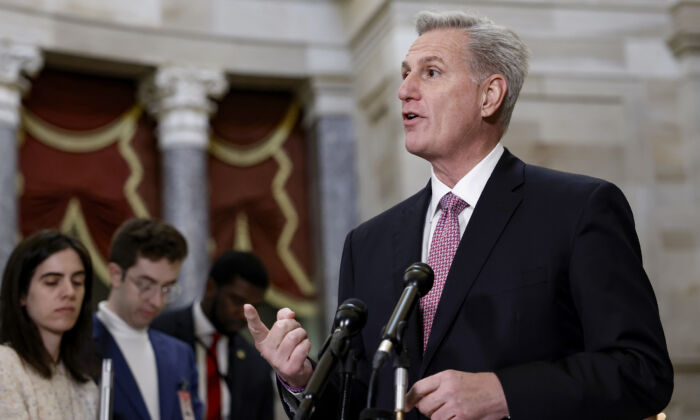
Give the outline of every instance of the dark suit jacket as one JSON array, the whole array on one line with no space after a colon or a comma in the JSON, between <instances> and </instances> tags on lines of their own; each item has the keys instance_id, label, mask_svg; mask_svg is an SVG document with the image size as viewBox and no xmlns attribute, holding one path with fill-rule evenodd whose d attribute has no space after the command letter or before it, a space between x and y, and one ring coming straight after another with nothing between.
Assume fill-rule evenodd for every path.
<instances>
[{"instance_id":1,"label":"dark suit jacket","mask_svg":"<svg viewBox=\"0 0 700 420\"><path fill-rule=\"evenodd\" d=\"M271 375L271 369L265 360L259 355L258 351L241 336L237 334L229 337L228 356L228 369L226 380L230 387L231 400L230 411L232 419L251 420L273 420L273 391ZM165 313L154 320L151 327L171 335L189 344L195 351L196 344L192 311L192 305L185 308Z\"/></svg>"},{"instance_id":2,"label":"dark suit jacket","mask_svg":"<svg viewBox=\"0 0 700 420\"><path fill-rule=\"evenodd\" d=\"M495 371L502 384L512 419L638 419L660 412L669 401L673 386L673 375L653 290L642 267L641 254L630 207L618 187L601 180L527 165L505 150L477 203L456 253L441 298L425 354L421 352L422 322L417 309L408 321L404 341L410 356L409 387L417 380L448 369L471 372ZM369 312L366 326L352 345L360 354L353 406L363 408L370 369L369 363L379 343L381 332L402 292L402 273L411 263L420 261L423 227L431 193L429 185L420 192L350 232L346 238L339 281L339 303L352 296L365 301ZM393 370L389 362L379 374L377 397L380 408L393 409ZM330 387L314 418L335 418L334 388ZM415 409L406 418L420 418Z\"/></svg>"},{"instance_id":3,"label":"dark suit jacket","mask_svg":"<svg viewBox=\"0 0 700 420\"><path fill-rule=\"evenodd\" d=\"M185 388L190 394L196 419L202 419L202 405L198 397L198 377L194 357L190 348L184 343L160 332L149 329L148 334L154 351L158 375L159 403L161 419L182 419L179 400L177 392ZM114 378L113 418L117 420L122 419L127 420L150 419L144 400L139 391L135 378L115 340L98 318L94 316L93 335L97 352L100 358L112 358Z\"/></svg>"}]
</instances>

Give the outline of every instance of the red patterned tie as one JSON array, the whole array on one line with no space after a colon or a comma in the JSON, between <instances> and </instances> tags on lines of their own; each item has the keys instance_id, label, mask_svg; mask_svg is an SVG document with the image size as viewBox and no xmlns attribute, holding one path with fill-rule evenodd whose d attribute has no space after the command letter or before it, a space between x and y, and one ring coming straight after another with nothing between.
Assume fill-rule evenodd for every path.
<instances>
[{"instance_id":1,"label":"red patterned tie","mask_svg":"<svg viewBox=\"0 0 700 420\"><path fill-rule=\"evenodd\" d=\"M207 420L221 420L221 399L220 380L218 374L217 352L216 349L220 336L219 332L214 332L212 336L212 342L209 348L207 358Z\"/></svg>"},{"instance_id":2,"label":"red patterned tie","mask_svg":"<svg viewBox=\"0 0 700 420\"><path fill-rule=\"evenodd\" d=\"M424 352L427 347L433 321L449 270L460 240L460 233L458 216L469 204L450 192L441 197L440 204L442 211L433 235L428 258L428 263L434 272L434 282L430 292L420 299L420 308L423 315L423 340Z\"/></svg>"}]
</instances>

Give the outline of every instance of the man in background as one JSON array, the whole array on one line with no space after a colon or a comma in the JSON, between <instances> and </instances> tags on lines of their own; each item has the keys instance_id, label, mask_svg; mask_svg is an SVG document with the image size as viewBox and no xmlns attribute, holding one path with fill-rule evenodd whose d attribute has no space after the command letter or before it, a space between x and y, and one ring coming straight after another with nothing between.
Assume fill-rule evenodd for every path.
<instances>
[{"instance_id":1,"label":"man in background","mask_svg":"<svg viewBox=\"0 0 700 420\"><path fill-rule=\"evenodd\" d=\"M152 327L171 335L189 344L195 351L200 381L199 394L202 401L206 402L206 419L215 420L232 418L266 420L273 420L273 390L270 367L257 351L238 332L247 325L242 309L244 304L258 305L263 302L264 295L269 282L265 267L256 255L248 252L226 251L215 260L209 274L203 299L185 308L162 314L153 322Z\"/></svg>"},{"instance_id":2,"label":"man in background","mask_svg":"<svg viewBox=\"0 0 700 420\"><path fill-rule=\"evenodd\" d=\"M182 262L187 254L187 245L183 235L170 225L158 220L138 218L126 221L116 232L111 243L108 269L111 288L107 301L100 302L94 321L94 338L99 357L112 359L114 375L113 419L201 419L202 406L197 394L198 378L193 352L187 344L160 332L150 329L149 325L165 306L168 299L177 293L177 279Z\"/></svg>"}]
</instances>

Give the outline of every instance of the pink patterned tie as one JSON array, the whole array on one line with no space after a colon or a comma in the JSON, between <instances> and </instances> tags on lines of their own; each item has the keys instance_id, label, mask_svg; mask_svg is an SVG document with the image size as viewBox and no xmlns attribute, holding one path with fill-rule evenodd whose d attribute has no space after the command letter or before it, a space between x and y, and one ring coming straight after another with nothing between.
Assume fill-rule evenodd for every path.
<instances>
[{"instance_id":1,"label":"pink patterned tie","mask_svg":"<svg viewBox=\"0 0 700 420\"><path fill-rule=\"evenodd\" d=\"M427 347L433 321L449 270L460 240L460 233L458 216L469 204L450 192L441 197L440 204L442 211L433 235L428 258L428 265L434 270L434 283L430 291L420 299L420 308L423 315L423 340L424 352Z\"/></svg>"}]
</instances>

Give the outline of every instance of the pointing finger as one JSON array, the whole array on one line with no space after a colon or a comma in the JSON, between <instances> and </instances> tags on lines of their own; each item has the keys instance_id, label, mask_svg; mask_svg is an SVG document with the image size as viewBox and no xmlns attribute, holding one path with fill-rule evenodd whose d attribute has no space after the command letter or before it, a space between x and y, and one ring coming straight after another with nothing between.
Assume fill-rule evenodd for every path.
<instances>
[{"instance_id":1,"label":"pointing finger","mask_svg":"<svg viewBox=\"0 0 700 420\"><path fill-rule=\"evenodd\" d=\"M244 314L247 321L248 327L253 338L256 343L260 343L268 336L269 332L268 328L264 324L261 320L256 309L252 305L248 304L244 304Z\"/></svg>"}]
</instances>

